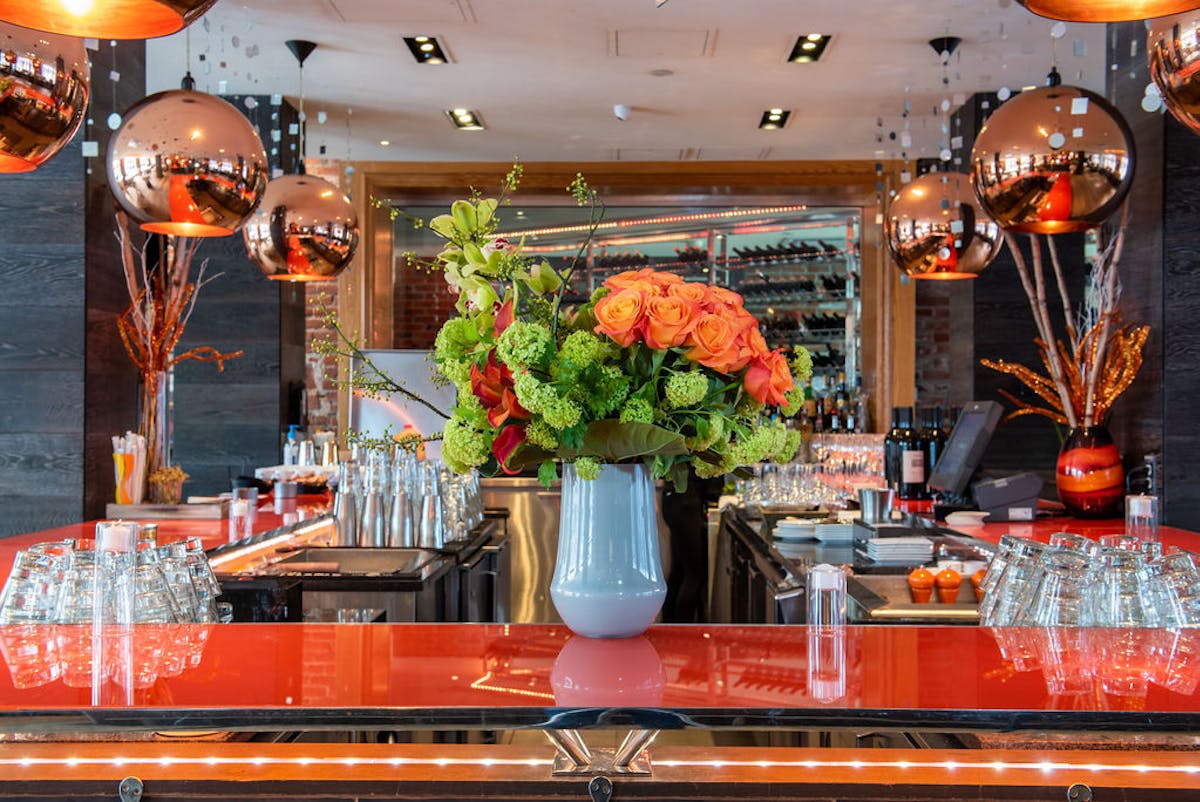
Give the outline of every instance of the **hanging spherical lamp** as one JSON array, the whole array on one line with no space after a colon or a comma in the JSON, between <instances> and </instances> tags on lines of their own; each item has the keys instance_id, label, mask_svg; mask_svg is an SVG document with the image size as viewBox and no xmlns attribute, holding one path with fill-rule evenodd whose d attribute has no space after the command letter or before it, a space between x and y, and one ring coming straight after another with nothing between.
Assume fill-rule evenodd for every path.
<instances>
[{"instance_id":1,"label":"hanging spherical lamp","mask_svg":"<svg viewBox=\"0 0 1200 802\"><path fill-rule=\"evenodd\" d=\"M335 278L349 265L357 246L360 232L356 212L348 197L327 181L308 175L281 176L269 182L261 205L244 227L243 234L249 256L269 278L287 281L315 281Z\"/></svg>"},{"instance_id":2,"label":"hanging spherical lamp","mask_svg":"<svg viewBox=\"0 0 1200 802\"><path fill-rule=\"evenodd\" d=\"M107 160L109 185L120 204L146 231L179 236L226 236L239 228L255 210L267 185L268 167L263 146L253 126L235 107L220 98L190 90L172 90L151 95L133 106L110 141Z\"/></svg>"},{"instance_id":3,"label":"hanging spherical lamp","mask_svg":"<svg viewBox=\"0 0 1200 802\"><path fill-rule=\"evenodd\" d=\"M1053 19L1075 22L1114 22L1143 20L1173 14L1200 7L1200 0L1017 0L1020 4L1035 14Z\"/></svg>"},{"instance_id":4,"label":"hanging spherical lamp","mask_svg":"<svg viewBox=\"0 0 1200 802\"><path fill-rule=\"evenodd\" d=\"M1196 133L1200 133L1200 10L1153 20L1149 23L1148 42L1148 56L1151 75L1167 108L1177 119Z\"/></svg>"},{"instance_id":5,"label":"hanging spherical lamp","mask_svg":"<svg viewBox=\"0 0 1200 802\"><path fill-rule=\"evenodd\" d=\"M76 37L111 39L141 39L169 35L182 29L204 14L217 0L41 0L0 0L0 19L24 27Z\"/></svg>"},{"instance_id":6,"label":"hanging spherical lamp","mask_svg":"<svg viewBox=\"0 0 1200 802\"><path fill-rule=\"evenodd\" d=\"M84 118L89 96L88 62L83 42L75 38L38 32L0 22L0 173L18 173L33 170L59 152L73 137Z\"/></svg>"},{"instance_id":7,"label":"hanging spherical lamp","mask_svg":"<svg viewBox=\"0 0 1200 802\"><path fill-rule=\"evenodd\" d=\"M971 180L983 210L1005 231L1047 234L1081 231L1101 224L1121 205L1132 183L1135 159L1132 133L1121 114L1101 97L1085 89L1061 85L1026 91L1007 101L993 113L977 137L971 154Z\"/></svg>"},{"instance_id":8,"label":"hanging spherical lamp","mask_svg":"<svg viewBox=\"0 0 1200 802\"><path fill-rule=\"evenodd\" d=\"M1002 246L1001 229L978 207L967 175L955 172L925 174L905 185L897 194L891 205L885 222L886 238L889 251L902 272L914 279L973 279L995 258Z\"/></svg>"}]
</instances>

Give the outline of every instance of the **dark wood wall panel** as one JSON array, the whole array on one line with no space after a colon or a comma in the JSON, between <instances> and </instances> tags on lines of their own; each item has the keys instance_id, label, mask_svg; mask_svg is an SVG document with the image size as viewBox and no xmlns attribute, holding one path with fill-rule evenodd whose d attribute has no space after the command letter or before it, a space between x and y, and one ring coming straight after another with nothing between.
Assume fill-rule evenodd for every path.
<instances>
[{"instance_id":1,"label":"dark wood wall panel","mask_svg":"<svg viewBox=\"0 0 1200 802\"><path fill-rule=\"evenodd\" d=\"M0 284L6 289L0 295L0 488L4 495L0 525L0 537L77 521L82 511L83 486L84 262L83 231L83 160L78 139L56 157L32 173L0 176Z\"/></svg>"},{"instance_id":2,"label":"dark wood wall panel","mask_svg":"<svg viewBox=\"0 0 1200 802\"><path fill-rule=\"evenodd\" d=\"M138 41L103 42L93 56L93 97L88 117L95 122L86 131L87 137L97 142L100 156L86 160L86 310L87 332L85 439L85 488L84 519L103 518L106 504L114 500L111 436L138 428L138 373L122 346L116 324L117 317L130 304L116 238L116 204L107 183L105 156L112 132L104 122L112 111L121 114L143 97L145 89L145 43ZM111 70L120 75L120 81L111 81Z\"/></svg>"}]
</instances>

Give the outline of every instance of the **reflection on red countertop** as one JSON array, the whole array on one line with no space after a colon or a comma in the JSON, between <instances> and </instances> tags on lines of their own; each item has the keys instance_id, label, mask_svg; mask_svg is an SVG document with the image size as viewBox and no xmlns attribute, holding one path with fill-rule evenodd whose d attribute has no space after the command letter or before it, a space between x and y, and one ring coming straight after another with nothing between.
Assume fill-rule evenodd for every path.
<instances>
[{"instance_id":1,"label":"reflection on red countertop","mask_svg":"<svg viewBox=\"0 0 1200 802\"><path fill-rule=\"evenodd\" d=\"M211 626L139 626L134 649L143 683L133 697L135 707L233 710L363 708L512 708L644 706L668 708L813 709L892 711L1130 711L1200 714L1200 631L881 626L848 626L831 635L803 626L653 626L644 637L615 641L584 639L554 625L371 624L230 624ZM88 656L90 629L84 626L0 627L0 647L7 670L0 669L0 713L88 709L91 698Z\"/></svg>"},{"instance_id":2,"label":"reflection on red countertop","mask_svg":"<svg viewBox=\"0 0 1200 802\"><path fill-rule=\"evenodd\" d=\"M1123 519L1084 520L1065 517L1038 518L1032 522L986 523L979 526L953 526L955 530L976 538L996 544L1003 535L1011 534L1048 543L1050 535L1057 532L1070 532L1083 535L1094 540L1106 535L1122 534L1125 528ZM1173 546L1190 551L1200 552L1200 533L1169 526L1161 526L1159 532L1159 537L1164 546Z\"/></svg>"}]
</instances>

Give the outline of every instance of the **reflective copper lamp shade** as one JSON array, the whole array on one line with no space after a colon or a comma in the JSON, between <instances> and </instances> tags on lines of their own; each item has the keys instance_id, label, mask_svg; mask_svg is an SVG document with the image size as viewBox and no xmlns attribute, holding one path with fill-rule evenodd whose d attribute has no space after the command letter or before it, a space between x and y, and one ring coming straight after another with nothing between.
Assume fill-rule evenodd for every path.
<instances>
[{"instance_id":1,"label":"reflective copper lamp shade","mask_svg":"<svg viewBox=\"0 0 1200 802\"><path fill-rule=\"evenodd\" d=\"M349 199L332 184L314 176L296 175L277 178L269 182L262 204L242 230L249 256L269 278L286 281L313 281L333 279L348 267L358 244L360 231L356 212Z\"/></svg>"},{"instance_id":2,"label":"reflective copper lamp shade","mask_svg":"<svg viewBox=\"0 0 1200 802\"><path fill-rule=\"evenodd\" d=\"M1135 159L1132 133L1121 114L1101 97L1085 89L1062 85L1025 91L1004 103L993 113L975 141L971 158L971 179L981 207L1004 231L1050 234L1080 231L1101 225L1121 205L1132 183Z\"/></svg>"},{"instance_id":3,"label":"reflective copper lamp shade","mask_svg":"<svg viewBox=\"0 0 1200 802\"><path fill-rule=\"evenodd\" d=\"M1200 0L1018 0L1022 6L1034 13L1047 18L1078 22L1116 22L1149 19L1178 13L1200 7Z\"/></svg>"},{"instance_id":4,"label":"reflective copper lamp shade","mask_svg":"<svg viewBox=\"0 0 1200 802\"><path fill-rule=\"evenodd\" d=\"M73 137L84 118L89 96L88 64L83 42L75 38L38 32L0 22L0 173L18 173L33 170L59 152Z\"/></svg>"},{"instance_id":5,"label":"reflective copper lamp shade","mask_svg":"<svg viewBox=\"0 0 1200 802\"><path fill-rule=\"evenodd\" d=\"M977 205L968 176L961 173L927 173L904 186L892 202L885 223L888 249L900 270L913 279L973 279L995 258L1002 246L1001 230Z\"/></svg>"},{"instance_id":6,"label":"reflective copper lamp shade","mask_svg":"<svg viewBox=\"0 0 1200 802\"><path fill-rule=\"evenodd\" d=\"M147 231L169 235L204 237L229 235L242 226L258 205L267 185L268 165L261 141L251 124L234 106L214 96L189 90L174 90L151 95L133 106L110 141L107 160L109 185L120 204Z\"/></svg>"},{"instance_id":7,"label":"reflective copper lamp shade","mask_svg":"<svg viewBox=\"0 0 1200 802\"><path fill-rule=\"evenodd\" d=\"M0 19L20 26L77 37L113 39L144 39L172 34L187 26L205 13L217 0L0 0Z\"/></svg>"},{"instance_id":8,"label":"reflective copper lamp shade","mask_svg":"<svg viewBox=\"0 0 1200 802\"><path fill-rule=\"evenodd\" d=\"M1177 119L1196 133L1200 133L1200 10L1150 21L1148 37L1148 56L1151 75L1167 108Z\"/></svg>"}]
</instances>

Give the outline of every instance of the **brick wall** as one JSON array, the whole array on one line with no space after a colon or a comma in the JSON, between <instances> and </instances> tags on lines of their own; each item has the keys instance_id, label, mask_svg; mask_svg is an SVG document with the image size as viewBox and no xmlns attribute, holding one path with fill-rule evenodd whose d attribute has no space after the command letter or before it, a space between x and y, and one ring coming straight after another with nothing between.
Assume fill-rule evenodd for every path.
<instances>
[{"instance_id":1,"label":"brick wall","mask_svg":"<svg viewBox=\"0 0 1200 802\"><path fill-rule=\"evenodd\" d=\"M915 314L916 346L915 355L916 365L915 387L918 404L927 404L947 397L950 392L951 368L948 348L950 329L950 311L949 282L931 281L918 281L916 285L916 305Z\"/></svg>"},{"instance_id":2,"label":"brick wall","mask_svg":"<svg viewBox=\"0 0 1200 802\"><path fill-rule=\"evenodd\" d=\"M451 292L441 272L429 273L397 264L394 275L394 347L398 349L431 349L438 331L444 322L453 314L457 296Z\"/></svg>"},{"instance_id":3,"label":"brick wall","mask_svg":"<svg viewBox=\"0 0 1200 802\"><path fill-rule=\"evenodd\" d=\"M337 308L337 282L325 282L306 287L306 369L305 384L308 431L324 430L337 431L337 391L334 381L337 367L334 359L316 351L313 343L333 337L333 330L325 324L322 305L332 310Z\"/></svg>"}]
</instances>

